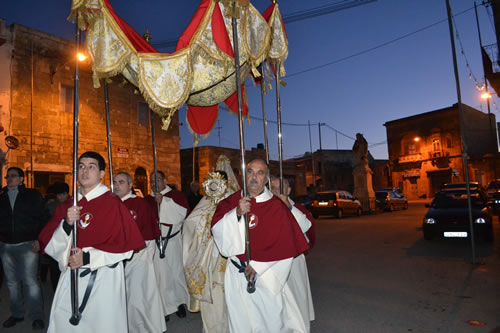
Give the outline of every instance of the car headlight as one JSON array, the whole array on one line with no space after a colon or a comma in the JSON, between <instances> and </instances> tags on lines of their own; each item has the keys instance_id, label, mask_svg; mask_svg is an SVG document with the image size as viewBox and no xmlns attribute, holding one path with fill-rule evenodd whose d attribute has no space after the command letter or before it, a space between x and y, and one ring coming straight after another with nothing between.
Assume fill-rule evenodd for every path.
<instances>
[{"instance_id":1,"label":"car headlight","mask_svg":"<svg viewBox=\"0 0 500 333\"><path fill-rule=\"evenodd\" d=\"M478 218L476 218L474 222L477 224L485 224L486 222L486 220L484 218L480 217Z\"/></svg>"},{"instance_id":2,"label":"car headlight","mask_svg":"<svg viewBox=\"0 0 500 333\"><path fill-rule=\"evenodd\" d=\"M494 203L499 204L500 202L500 200L496 199L495 201L494 199Z\"/></svg>"},{"instance_id":3,"label":"car headlight","mask_svg":"<svg viewBox=\"0 0 500 333\"><path fill-rule=\"evenodd\" d=\"M436 222L434 218L425 218L424 221L425 224L435 224Z\"/></svg>"}]
</instances>

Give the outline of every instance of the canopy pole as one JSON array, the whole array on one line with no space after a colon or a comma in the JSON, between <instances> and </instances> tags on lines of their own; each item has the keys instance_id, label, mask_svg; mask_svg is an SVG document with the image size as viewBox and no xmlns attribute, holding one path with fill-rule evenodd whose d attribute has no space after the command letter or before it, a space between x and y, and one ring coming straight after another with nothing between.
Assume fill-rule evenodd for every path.
<instances>
[{"instance_id":1,"label":"canopy pole","mask_svg":"<svg viewBox=\"0 0 500 333\"><path fill-rule=\"evenodd\" d=\"M457 61L453 30L451 9L449 0L446 0L446 4L448 17L448 21L451 43L455 78L458 104L459 118L461 136L462 146L462 154L465 172L466 189L468 209L469 225L470 230L469 235L471 243L471 261L474 266L475 262L475 250L474 233L471 203L470 188L470 181L468 163L467 145L465 139L465 128L464 113L462 103Z\"/></svg>"},{"instance_id":2,"label":"canopy pole","mask_svg":"<svg viewBox=\"0 0 500 333\"><path fill-rule=\"evenodd\" d=\"M276 63L275 71L276 85L276 97L277 117L278 139L278 149L279 169L280 189L280 193L283 194L283 154L282 131L281 111L280 90L280 68L281 62L278 60Z\"/></svg>"},{"instance_id":3,"label":"canopy pole","mask_svg":"<svg viewBox=\"0 0 500 333\"><path fill-rule=\"evenodd\" d=\"M233 43L235 58L235 71L237 94L238 117L239 125L239 135L242 170L243 196L247 197L246 176L245 145L243 123L242 97L241 84L240 62L239 56L238 37L236 13L236 2L233 0L233 14L232 21L233 39ZM250 247L248 214L244 214L245 226L245 241L247 265L250 263ZM251 293L255 292L255 281L248 281L247 288L247 292Z\"/></svg>"},{"instance_id":4,"label":"canopy pole","mask_svg":"<svg viewBox=\"0 0 500 333\"><path fill-rule=\"evenodd\" d=\"M79 122L79 65L78 61L75 61L74 90L74 108L73 141L73 206L77 208L78 196L77 180L78 174L78 164ZM81 318L81 315L79 310L78 289L78 268L74 269L71 269L71 299L72 315L69 320L72 325L77 326ZM77 234L79 221L73 221L73 233L72 237L73 243L73 248L77 248ZM80 47L80 32L77 21L75 25L76 29L75 37L76 51L78 54Z\"/></svg>"},{"instance_id":5,"label":"canopy pole","mask_svg":"<svg viewBox=\"0 0 500 333\"><path fill-rule=\"evenodd\" d=\"M269 167L269 147L268 143L267 126L267 119L265 111L264 94L265 96L265 60L264 60L261 65L261 76L262 74L261 83L261 104L262 108L263 124L264 134L265 148L266 162ZM271 187L270 178L268 180L269 188Z\"/></svg>"},{"instance_id":6,"label":"canopy pole","mask_svg":"<svg viewBox=\"0 0 500 333\"><path fill-rule=\"evenodd\" d=\"M110 183L110 187L112 192L114 191L113 180L113 176L112 149L111 137L110 124L110 117L109 104L108 85L105 79L104 82L104 94L105 100L106 122L107 135L108 153L109 167Z\"/></svg>"}]
</instances>

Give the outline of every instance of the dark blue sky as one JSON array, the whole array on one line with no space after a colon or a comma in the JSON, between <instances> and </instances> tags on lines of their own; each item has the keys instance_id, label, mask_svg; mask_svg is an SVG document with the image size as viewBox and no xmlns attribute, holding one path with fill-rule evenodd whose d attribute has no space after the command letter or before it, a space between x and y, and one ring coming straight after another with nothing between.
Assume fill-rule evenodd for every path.
<instances>
[{"instance_id":1,"label":"dark blue sky","mask_svg":"<svg viewBox=\"0 0 500 333\"><path fill-rule=\"evenodd\" d=\"M370 151L375 158L388 158L384 122L450 106L457 102L455 82L445 0L378 0L378 1L313 18L288 24L289 57L285 64L287 86L281 89L284 153L285 158L300 155L309 150L309 138L307 122L311 122L313 151L319 149L318 122L327 123L321 128L323 149L351 149L356 132L362 132L370 145ZM176 39L186 27L200 2L196 0L175 1L171 0L111 0L112 5L119 15L141 34L148 28L153 36L153 42ZM483 75L473 0L451 0L452 12L457 15L455 21L460 39L456 43L463 102L486 112L485 103L480 100L473 77L482 82ZM74 25L66 21L70 6L70 0L33 1L25 0L1 0L0 17L11 23L17 23L73 40ZM260 90L247 80L251 119L251 126L245 126L246 148L251 148L264 141L261 117ZM220 109L220 145L238 149L237 118ZM266 107L271 157L277 159L276 117L274 89L266 98ZM279 2L282 16L342 1L334 0L301 1L297 0L283 0ZM484 45L496 43L491 10L478 6ZM181 148L192 147L192 137L185 126L181 126ZM208 139L200 141L200 145L219 145L218 129L214 128ZM270 0L254 0L253 5L262 12L268 7ZM184 107L180 111L180 121L185 123L186 111ZM497 115L496 105L492 105L492 111Z\"/></svg>"}]
</instances>

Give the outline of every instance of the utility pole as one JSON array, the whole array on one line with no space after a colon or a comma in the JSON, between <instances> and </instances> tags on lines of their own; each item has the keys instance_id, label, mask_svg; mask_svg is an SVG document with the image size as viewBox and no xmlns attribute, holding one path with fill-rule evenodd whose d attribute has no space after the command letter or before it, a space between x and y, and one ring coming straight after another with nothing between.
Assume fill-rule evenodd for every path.
<instances>
[{"instance_id":1,"label":"utility pole","mask_svg":"<svg viewBox=\"0 0 500 333\"><path fill-rule=\"evenodd\" d=\"M313 183L314 193L316 190L316 183L315 166L314 157L312 149L311 131L310 126L310 121L308 120L309 137L310 145L310 150L312 167Z\"/></svg>"},{"instance_id":2,"label":"utility pole","mask_svg":"<svg viewBox=\"0 0 500 333\"><path fill-rule=\"evenodd\" d=\"M319 137L319 142L320 152L322 149L322 143L321 130L321 126L327 125L325 124L327 123L318 123Z\"/></svg>"},{"instance_id":3,"label":"utility pole","mask_svg":"<svg viewBox=\"0 0 500 333\"><path fill-rule=\"evenodd\" d=\"M488 111L489 125L491 137L491 141L495 143L495 153L493 154L492 165L494 176L495 191L498 191L498 186L496 181L497 177L496 168L496 159L498 150L498 146L496 138L496 133L493 128L492 121L490 105L490 101L489 98L486 98L487 108ZM481 55L484 52L483 47L479 22L476 2L475 0L474 4L476 20L478 32ZM485 89L485 93L489 96L487 77L486 79L486 74L484 70L484 61L482 56Z\"/></svg>"},{"instance_id":4,"label":"utility pole","mask_svg":"<svg viewBox=\"0 0 500 333\"><path fill-rule=\"evenodd\" d=\"M450 5L449 0L446 0L446 3L451 44L455 78L457 94L458 103L459 119L461 136L462 146L462 154L465 172L466 189L468 206L469 224L469 235L471 243L471 248L472 264L475 265L475 252L474 235L471 205L470 189L469 176L468 164L467 147L465 140L465 130L464 115L462 103L457 61L456 57L456 53L453 29L451 8Z\"/></svg>"}]
</instances>

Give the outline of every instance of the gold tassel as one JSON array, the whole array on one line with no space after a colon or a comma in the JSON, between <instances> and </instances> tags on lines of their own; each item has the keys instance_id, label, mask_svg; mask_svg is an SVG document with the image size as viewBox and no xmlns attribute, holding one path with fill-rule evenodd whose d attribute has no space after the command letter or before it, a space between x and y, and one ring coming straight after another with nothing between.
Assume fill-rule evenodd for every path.
<instances>
[{"instance_id":1,"label":"gold tassel","mask_svg":"<svg viewBox=\"0 0 500 333\"><path fill-rule=\"evenodd\" d=\"M100 80L98 75L95 71L92 76L93 81L93 85L96 89L101 87L100 82Z\"/></svg>"},{"instance_id":2,"label":"gold tassel","mask_svg":"<svg viewBox=\"0 0 500 333\"><path fill-rule=\"evenodd\" d=\"M280 63L280 76L284 77L285 75L286 77L286 73L283 60L281 60Z\"/></svg>"},{"instance_id":3,"label":"gold tassel","mask_svg":"<svg viewBox=\"0 0 500 333\"><path fill-rule=\"evenodd\" d=\"M195 140L194 141L193 148L196 148L198 145L201 139L201 137L199 135L195 134L194 137Z\"/></svg>"},{"instance_id":4,"label":"gold tassel","mask_svg":"<svg viewBox=\"0 0 500 333\"><path fill-rule=\"evenodd\" d=\"M280 79L280 84L284 87L288 86L286 85L288 84L284 81Z\"/></svg>"},{"instance_id":5,"label":"gold tassel","mask_svg":"<svg viewBox=\"0 0 500 333\"><path fill-rule=\"evenodd\" d=\"M260 77L261 75L260 73L252 63L251 68L251 70L253 74L254 77Z\"/></svg>"},{"instance_id":6,"label":"gold tassel","mask_svg":"<svg viewBox=\"0 0 500 333\"><path fill-rule=\"evenodd\" d=\"M164 117L161 118L162 122L162 130L163 130L167 131L171 122L171 118L172 114L169 113L169 114Z\"/></svg>"}]
</instances>

